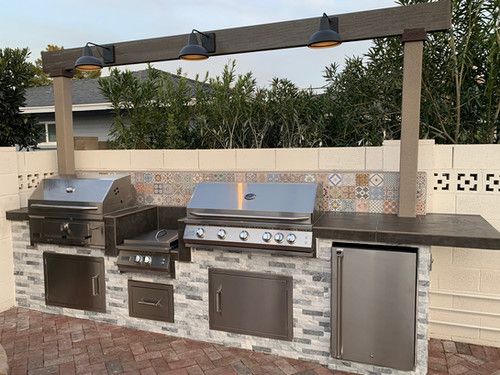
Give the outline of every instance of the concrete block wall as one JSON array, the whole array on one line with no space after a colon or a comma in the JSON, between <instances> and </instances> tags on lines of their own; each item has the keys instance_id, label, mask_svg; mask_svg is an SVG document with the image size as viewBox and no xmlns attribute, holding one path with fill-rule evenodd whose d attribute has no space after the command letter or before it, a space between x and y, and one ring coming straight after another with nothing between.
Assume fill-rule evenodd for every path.
<instances>
[{"instance_id":1,"label":"concrete block wall","mask_svg":"<svg viewBox=\"0 0 500 375\"><path fill-rule=\"evenodd\" d=\"M387 141L380 147L301 149L204 150L112 150L76 151L76 168L82 171L169 171L251 170L262 171L284 171L371 170L399 171L399 141ZM500 346L500 251L436 247L432 249L434 259L433 270L431 274L431 336L488 345ZM500 145L435 145L433 140L422 140L419 149L419 169L428 173L427 211L440 213L481 214L500 231ZM57 172L56 155L54 151L31 153L17 153L17 171L12 170L16 162L0 161L0 175L12 177L18 175L21 206L26 206L26 197L30 194L38 179ZM1 189L7 188L8 184L2 184Z\"/></svg>"},{"instance_id":2,"label":"concrete block wall","mask_svg":"<svg viewBox=\"0 0 500 375\"><path fill-rule=\"evenodd\" d=\"M13 209L19 208L20 203L18 191L17 157L15 148L5 147L0 147L0 312L9 309L15 305L14 287L13 260L11 226L10 222L6 220L6 211Z\"/></svg>"},{"instance_id":3,"label":"concrete block wall","mask_svg":"<svg viewBox=\"0 0 500 375\"><path fill-rule=\"evenodd\" d=\"M430 334L435 337L500 347L500 251L443 247L433 247L434 262L431 277L431 315ZM492 224L496 229L500 231L500 145L444 145L434 147L434 171L429 171L428 176L430 198L428 212L471 214L480 214Z\"/></svg>"}]
</instances>

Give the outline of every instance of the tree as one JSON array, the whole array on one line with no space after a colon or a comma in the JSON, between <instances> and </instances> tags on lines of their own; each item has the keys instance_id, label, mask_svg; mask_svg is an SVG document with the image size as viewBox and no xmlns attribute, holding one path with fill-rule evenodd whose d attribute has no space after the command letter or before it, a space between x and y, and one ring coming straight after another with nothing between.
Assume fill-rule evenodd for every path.
<instances>
[{"instance_id":1,"label":"tree","mask_svg":"<svg viewBox=\"0 0 500 375\"><path fill-rule=\"evenodd\" d=\"M432 138L441 143L489 143L500 142L500 55L499 2L480 0L453 0L452 28L449 32L430 34L424 50L421 115L421 137ZM356 144L377 145L385 139L398 139L400 135L402 71L403 55L400 38L382 38L374 41L374 45L363 58L348 58L344 70L339 71L336 64L326 68L325 75L328 84L326 93L332 117L329 126L332 144L341 145L352 145ZM429 0L400 0L399 5L409 5Z\"/></svg>"},{"instance_id":2,"label":"tree","mask_svg":"<svg viewBox=\"0 0 500 375\"><path fill-rule=\"evenodd\" d=\"M21 115L20 108L24 106L25 102L25 94L26 88L30 83L34 74L34 69L32 64L28 62L29 52L27 48L21 49L14 49L6 48L0 51L0 146L11 146L18 145L22 148L35 147L40 136L41 129L36 123L36 119L30 115Z\"/></svg>"},{"instance_id":3,"label":"tree","mask_svg":"<svg viewBox=\"0 0 500 375\"><path fill-rule=\"evenodd\" d=\"M44 86L52 84L52 80L50 78L43 70L43 66L41 57L35 60L35 74L30 85L33 86ZM74 79L99 78L101 75L101 71L85 72L80 71L76 70L75 72ZM55 45L48 44L45 50L47 52L61 51L64 50L64 47Z\"/></svg>"}]
</instances>

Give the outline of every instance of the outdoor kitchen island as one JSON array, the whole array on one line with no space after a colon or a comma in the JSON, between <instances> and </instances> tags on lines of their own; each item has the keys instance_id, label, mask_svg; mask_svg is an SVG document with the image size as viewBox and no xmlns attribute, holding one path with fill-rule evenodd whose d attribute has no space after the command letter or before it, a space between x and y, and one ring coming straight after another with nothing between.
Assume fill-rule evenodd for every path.
<instances>
[{"instance_id":1,"label":"outdoor kitchen island","mask_svg":"<svg viewBox=\"0 0 500 375\"><path fill-rule=\"evenodd\" d=\"M256 251L250 247L196 246L179 249L181 261L175 261L175 277L161 272L120 272L116 257L98 248L45 244L31 245L26 211L20 210L7 213L12 222L17 305L22 307L157 332L274 354L286 357L316 361L333 369L362 373L425 373L427 369L427 341L429 276L431 263L430 245L470 246L476 240L477 246L500 249L500 234L479 216L451 215L429 215L406 220L393 215L342 213L326 213L315 216L313 224L301 228L314 233L313 254L299 254ZM404 344L389 349L403 348L403 365L387 366L366 363L380 359L371 353L363 360L348 360L350 343L345 339L343 354L338 342L338 299L339 247L347 253L350 246L370 253L383 250L409 254L415 266L406 279L411 281L410 292L416 298L404 307L414 311L403 324L393 323L411 333ZM86 311L47 305L44 284L44 253L103 259L105 275L105 309L101 311ZM130 287L148 291L151 286L156 300L146 297L142 302L154 305L163 298L162 306L172 310L163 317L132 314L130 307ZM361 278L372 269L373 284L377 283L378 274L391 273L373 258L372 267L364 272L347 272L354 263L345 262L343 274ZM159 216L171 217L162 221L172 225L185 214L185 209L158 207ZM211 315L228 311L240 313L242 319L214 320ZM389 327L382 325L376 341L382 343L390 336ZM399 291L392 289L378 296L381 302ZM384 306L368 296L369 303L375 303L384 312ZM279 233L286 233L290 226L282 226ZM436 226L432 235L428 233L431 223ZM401 369L408 364L408 352L412 369ZM361 304L358 312L365 313L366 305ZM181 227L189 223L189 219L180 220ZM238 302L236 308L231 309L233 299ZM155 306L141 306L154 311ZM238 305L248 308L248 315ZM271 230L275 242L276 230ZM342 293L348 298L348 289ZM211 217L208 224L215 222Z\"/></svg>"}]
</instances>

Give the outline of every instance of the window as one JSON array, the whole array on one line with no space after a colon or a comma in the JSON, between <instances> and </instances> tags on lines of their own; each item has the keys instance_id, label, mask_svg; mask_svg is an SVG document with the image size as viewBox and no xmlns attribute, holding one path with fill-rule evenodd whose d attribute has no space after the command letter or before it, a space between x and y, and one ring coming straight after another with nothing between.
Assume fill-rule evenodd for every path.
<instances>
[{"instance_id":1,"label":"window","mask_svg":"<svg viewBox=\"0 0 500 375\"><path fill-rule=\"evenodd\" d=\"M42 148L53 147L57 146L56 145L56 129L55 122L40 122L38 125L43 127L40 137L38 141L38 146Z\"/></svg>"}]
</instances>

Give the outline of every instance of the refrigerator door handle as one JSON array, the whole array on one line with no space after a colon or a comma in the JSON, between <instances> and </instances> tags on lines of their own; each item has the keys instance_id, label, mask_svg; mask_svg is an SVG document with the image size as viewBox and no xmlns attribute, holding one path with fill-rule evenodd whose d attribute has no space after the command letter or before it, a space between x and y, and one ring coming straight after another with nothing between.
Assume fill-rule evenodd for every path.
<instances>
[{"instance_id":1,"label":"refrigerator door handle","mask_svg":"<svg viewBox=\"0 0 500 375\"><path fill-rule=\"evenodd\" d=\"M344 250L337 247L336 252L336 315L336 334L335 357L338 358L342 358L343 351L342 330L342 292L343 264Z\"/></svg>"}]
</instances>

